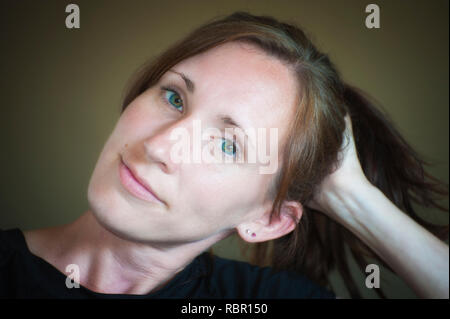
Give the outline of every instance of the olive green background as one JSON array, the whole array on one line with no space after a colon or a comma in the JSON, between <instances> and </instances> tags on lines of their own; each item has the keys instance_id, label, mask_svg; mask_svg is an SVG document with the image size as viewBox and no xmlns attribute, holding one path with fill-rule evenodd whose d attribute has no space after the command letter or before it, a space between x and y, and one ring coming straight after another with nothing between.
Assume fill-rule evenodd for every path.
<instances>
[{"instance_id":1,"label":"olive green background","mask_svg":"<svg viewBox=\"0 0 450 319\"><path fill-rule=\"evenodd\" d=\"M81 29L65 29L65 7L71 1L0 1L1 67L1 102L0 125L1 156L0 229L16 228L29 229L57 225L72 221L88 208L86 196L87 185L103 145L118 119L120 105L128 79L139 66L200 24L218 15L225 15L237 10L247 10L254 14L266 14L302 26L321 50L328 53L346 81L367 91L380 102L406 139L433 165L428 171L448 183L449 128L448 59L448 1L368 1L299 1L235 1L109 1L104 0L72 1L80 6ZM412 292L401 280L382 268L381 285L392 298L415 298ZM366 29L364 22L366 17L365 6L371 3L379 4L381 14L381 29ZM239 252L237 238L230 238L215 246L216 253L232 258L245 259ZM375 298L375 293L364 285L365 273L354 272L364 297ZM423 213L442 223L448 223L448 215L432 210L421 209ZM333 287L340 296L348 296L339 277L332 274ZM443 203L448 207L448 199Z\"/></svg>"}]
</instances>

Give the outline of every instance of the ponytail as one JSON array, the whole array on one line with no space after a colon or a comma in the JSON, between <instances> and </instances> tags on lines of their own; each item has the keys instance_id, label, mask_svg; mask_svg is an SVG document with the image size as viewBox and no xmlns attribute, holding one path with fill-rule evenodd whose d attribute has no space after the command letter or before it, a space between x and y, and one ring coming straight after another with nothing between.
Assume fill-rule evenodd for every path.
<instances>
[{"instance_id":1,"label":"ponytail","mask_svg":"<svg viewBox=\"0 0 450 319\"><path fill-rule=\"evenodd\" d=\"M411 204L415 203L423 207L434 208L447 212L449 209L439 204L439 200L448 196L448 186L425 171L425 167L432 164L423 159L405 140L388 120L386 116L370 102L368 97L360 90L346 85L345 94L345 99L348 105L352 122L357 152L364 172L369 181L383 192L396 206L439 238L444 241L448 235L448 226L437 226L427 222L418 216Z\"/></svg>"}]
</instances>

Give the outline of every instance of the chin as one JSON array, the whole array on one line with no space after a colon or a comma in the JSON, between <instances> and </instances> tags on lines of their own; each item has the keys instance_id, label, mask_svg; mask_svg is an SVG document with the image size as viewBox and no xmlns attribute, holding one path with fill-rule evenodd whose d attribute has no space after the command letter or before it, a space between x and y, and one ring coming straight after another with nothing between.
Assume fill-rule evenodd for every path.
<instances>
[{"instance_id":1,"label":"chin","mask_svg":"<svg viewBox=\"0 0 450 319\"><path fill-rule=\"evenodd\" d=\"M145 225L149 225L149 221L144 221L145 217L140 210L131 207L128 202L110 187L104 187L104 185L113 185L110 183L100 183L90 182L87 194L90 211L97 222L103 229L122 239L137 242L144 242L151 239L147 238L148 234L156 234L155 229L145 229Z\"/></svg>"},{"instance_id":2,"label":"chin","mask_svg":"<svg viewBox=\"0 0 450 319\"><path fill-rule=\"evenodd\" d=\"M113 191L111 182L107 181L99 181L95 176L95 171L91 179L87 191L87 198L90 210L93 216L100 225L108 231L121 237L124 235L119 235L123 232L119 229L118 225L123 225L122 217L120 215L120 211L124 212L127 209L120 209L124 205L118 202L117 194Z\"/></svg>"},{"instance_id":3,"label":"chin","mask_svg":"<svg viewBox=\"0 0 450 319\"><path fill-rule=\"evenodd\" d=\"M108 205L98 201L92 200L90 197L89 202L89 207L92 214L99 226L108 232L122 239L135 241L138 239L133 236L135 233L124 220L124 216L120 216L119 210L113 208L115 205ZM121 206L115 206L116 208Z\"/></svg>"}]
</instances>

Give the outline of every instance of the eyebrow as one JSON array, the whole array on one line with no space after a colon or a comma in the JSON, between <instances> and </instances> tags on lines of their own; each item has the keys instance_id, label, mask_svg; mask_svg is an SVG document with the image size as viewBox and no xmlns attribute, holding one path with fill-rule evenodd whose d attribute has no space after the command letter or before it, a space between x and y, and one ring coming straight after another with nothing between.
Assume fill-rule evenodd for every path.
<instances>
[{"instance_id":1,"label":"eyebrow","mask_svg":"<svg viewBox=\"0 0 450 319\"><path fill-rule=\"evenodd\" d=\"M219 120L225 124L227 124L236 127L245 132L245 131L234 119L227 115L221 114L220 113L217 117Z\"/></svg>"},{"instance_id":2,"label":"eyebrow","mask_svg":"<svg viewBox=\"0 0 450 319\"><path fill-rule=\"evenodd\" d=\"M245 139L248 141L252 147L254 146L251 140L244 129L243 130L242 126L237 123L234 119L227 115L221 114L220 113L217 117L223 124L227 124L236 127L242 131L244 139ZM243 141L245 144L245 140Z\"/></svg>"},{"instance_id":3,"label":"eyebrow","mask_svg":"<svg viewBox=\"0 0 450 319\"><path fill-rule=\"evenodd\" d=\"M246 132L241 125L228 115L224 114L218 114L217 119L221 121L223 124L227 124L235 127L239 129L243 132L244 136L250 143L253 147L253 144ZM169 71L174 73L180 76L184 81L187 88L190 93L193 93L195 89L195 85L194 83L188 76L181 72L170 69Z\"/></svg>"},{"instance_id":4,"label":"eyebrow","mask_svg":"<svg viewBox=\"0 0 450 319\"><path fill-rule=\"evenodd\" d=\"M184 73L173 70L167 70L169 71L178 74L184 81L187 88L190 93L193 93L195 89L195 86L193 81L187 76Z\"/></svg>"}]
</instances>

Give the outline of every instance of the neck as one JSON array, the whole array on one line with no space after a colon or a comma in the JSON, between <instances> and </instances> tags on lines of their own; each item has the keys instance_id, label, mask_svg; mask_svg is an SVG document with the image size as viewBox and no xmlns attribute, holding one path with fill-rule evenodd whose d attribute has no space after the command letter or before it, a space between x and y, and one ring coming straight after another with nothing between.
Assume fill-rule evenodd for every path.
<instances>
[{"instance_id":1,"label":"neck","mask_svg":"<svg viewBox=\"0 0 450 319\"><path fill-rule=\"evenodd\" d=\"M80 270L80 284L89 289L97 292L115 294L144 294L156 291L166 285L175 275L186 267L196 257L216 242L226 237L229 234L220 234L192 243L182 243L178 245L165 246L160 244L134 242L119 237L106 229L97 220L89 210L72 223L59 228L59 233L61 237L57 251L57 268L64 269L69 264L77 264Z\"/></svg>"}]
</instances>

